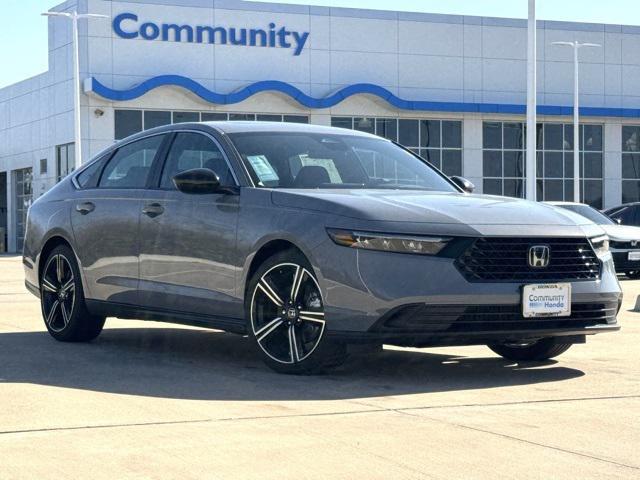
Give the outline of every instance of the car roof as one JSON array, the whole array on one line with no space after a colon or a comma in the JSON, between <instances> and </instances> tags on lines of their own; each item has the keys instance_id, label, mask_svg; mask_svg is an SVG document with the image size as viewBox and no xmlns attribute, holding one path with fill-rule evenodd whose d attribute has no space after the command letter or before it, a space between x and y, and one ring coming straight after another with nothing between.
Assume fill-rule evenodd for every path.
<instances>
[{"instance_id":1,"label":"car roof","mask_svg":"<svg viewBox=\"0 0 640 480\"><path fill-rule=\"evenodd\" d=\"M335 127L300 123L276 122L254 121L212 121L210 122L201 122L196 125L205 125L216 129L227 134L247 132L299 132L325 134L338 134L380 138L369 133L354 130ZM184 127L185 124L179 124Z\"/></svg>"},{"instance_id":2,"label":"car roof","mask_svg":"<svg viewBox=\"0 0 640 480\"><path fill-rule=\"evenodd\" d=\"M589 205L583 203L577 202L556 201L547 201L543 203L545 203L556 206L569 206L573 205L578 206L585 206L589 207Z\"/></svg>"}]
</instances>

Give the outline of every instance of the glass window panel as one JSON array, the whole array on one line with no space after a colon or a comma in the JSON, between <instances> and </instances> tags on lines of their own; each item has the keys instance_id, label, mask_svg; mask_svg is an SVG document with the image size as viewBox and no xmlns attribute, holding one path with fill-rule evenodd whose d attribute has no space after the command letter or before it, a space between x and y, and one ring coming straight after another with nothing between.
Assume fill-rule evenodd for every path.
<instances>
[{"instance_id":1,"label":"glass window panel","mask_svg":"<svg viewBox=\"0 0 640 480\"><path fill-rule=\"evenodd\" d=\"M502 124L499 122L483 122L483 148L488 149L502 149Z\"/></svg>"},{"instance_id":2,"label":"glass window panel","mask_svg":"<svg viewBox=\"0 0 640 480\"><path fill-rule=\"evenodd\" d=\"M106 166L101 176L99 183L99 187L104 188L144 188L146 184L153 160L164 138L164 135L157 135L151 137L139 140L119 148Z\"/></svg>"},{"instance_id":3,"label":"glass window panel","mask_svg":"<svg viewBox=\"0 0 640 480\"><path fill-rule=\"evenodd\" d=\"M536 149L541 150L543 149L543 131L544 131L542 123L538 123L536 126ZM525 146L526 144L526 137L525 139ZM526 131L526 126L525 129Z\"/></svg>"},{"instance_id":4,"label":"glass window panel","mask_svg":"<svg viewBox=\"0 0 640 480\"><path fill-rule=\"evenodd\" d=\"M40 159L40 174L46 174L47 172L48 167L47 163L47 159Z\"/></svg>"},{"instance_id":5,"label":"glass window panel","mask_svg":"<svg viewBox=\"0 0 640 480\"><path fill-rule=\"evenodd\" d=\"M172 180L174 176L183 171L195 168L207 168L214 171L218 175L221 185L233 185L234 181L223 154L214 141L204 135L196 133L178 133L172 145L162 172L160 187L167 189L176 189Z\"/></svg>"},{"instance_id":6,"label":"glass window panel","mask_svg":"<svg viewBox=\"0 0 640 480\"><path fill-rule=\"evenodd\" d=\"M545 152L544 157L544 177L549 178L563 178L563 153L559 152Z\"/></svg>"},{"instance_id":7,"label":"glass window panel","mask_svg":"<svg viewBox=\"0 0 640 480\"><path fill-rule=\"evenodd\" d=\"M353 127L353 121L352 117L331 117L331 126L341 128L352 129Z\"/></svg>"},{"instance_id":8,"label":"glass window panel","mask_svg":"<svg viewBox=\"0 0 640 480\"><path fill-rule=\"evenodd\" d=\"M370 133L375 133L375 122L373 118L365 117L355 117L354 120L354 129L360 131ZM415 143L411 146L416 145Z\"/></svg>"},{"instance_id":9,"label":"glass window panel","mask_svg":"<svg viewBox=\"0 0 640 480\"><path fill-rule=\"evenodd\" d=\"M145 130L165 125L171 124L171 112L167 111L144 111L144 126Z\"/></svg>"},{"instance_id":10,"label":"glass window panel","mask_svg":"<svg viewBox=\"0 0 640 480\"><path fill-rule=\"evenodd\" d=\"M564 193L565 197L564 200L567 201L573 201L573 190L574 192L573 184L573 180L565 180L564 183Z\"/></svg>"},{"instance_id":11,"label":"glass window panel","mask_svg":"<svg viewBox=\"0 0 640 480\"><path fill-rule=\"evenodd\" d=\"M564 193L564 186L562 180L545 180L544 183L544 197L543 197L545 201L562 201Z\"/></svg>"},{"instance_id":12,"label":"glass window panel","mask_svg":"<svg viewBox=\"0 0 640 480\"><path fill-rule=\"evenodd\" d=\"M504 149L524 149L524 128L522 123L504 123L503 129L504 141Z\"/></svg>"},{"instance_id":13,"label":"glass window panel","mask_svg":"<svg viewBox=\"0 0 640 480\"><path fill-rule=\"evenodd\" d=\"M229 114L229 120L234 121L254 121L255 119L255 114L237 113L233 113Z\"/></svg>"},{"instance_id":14,"label":"glass window panel","mask_svg":"<svg viewBox=\"0 0 640 480\"><path fill-rule=\"evenodd\" d=\"M397 141L397 119L376 119L376 134L384 138L391 139L389 140Z\"/></svg>"},{"instance_id":15,"label":"glass window panel","mask_svg":"<svg viewBox=\"0 0 640 480\"><path fill-rule=\"evenodd\" d=\"M441 168L441 159L440 150L436 149L421 149L420 154L422 157L428 161L434 166L439 169Z\"/></svg>"},{"instance_id":16,"label":"glass window panel","mask_svg":"<svg viewBox=\"0 0 640 480\"><path fill-rule=\"evenodd\" d=\"M636 152L640 151L640 126L622 126L622 150L630 152Z\"/></svg>"},{"instance_id":17,"label":"glass window panel","mask_svg":"<svg viewBox=\"0 0 640 480\"><path fill-rule=\"evenodd\" d=\"M583 153L584 171L584 178L602 178L602 153Z\"/></svg>"},{"instance_id":18,"label":"glass window panel","mask_svg":"<svg viewBox=\"0 0 640 480\"><path fill-rule=\"evenodd\" d=\"M502 181L498 179L483 179L483 193L490 195L502 195Z\"/></svg>"},{"instance_id":19,"label":"glass window panel","mask_svg":"<svg viewBox=\"0 0 640 480\"><path fill-rule=\"evenodd\" d=\"M442 155L442 170L446 175L451 176L455 175L462 176L462 150L443 150Z\"/></svg>"},{"instance_id":20,"label":"glass window panel","mask_svg":"<svg viewBox=\"0 0 640 480\"><path fill-rule=\"evenodd\" d=\"M640 154L630 154L626 153L622 155L622 178L627 179L640 179Z\"/></svg>"},{"instance_id":21,"label":"glass window panel","mask_svg":"<svg viewBox=\"0 0 640 480\"><path fill-rule=\"evenodd\" d=\"M522 177L524 169L523 152L519 151L504 151L504 177ZM506 192L506 186L505 189Z\"/></svg>"},{"instance_id":22,"label":"glass window panel","mask_svg":"<svg viewBox=\"0 0 640 480\"><path fill-rule=\"evenodd\" d=\"M105 160L109 155L98 160L88 167L81 172L76 178L77 181L81 188L90 188L94 187L97 182L97 175L103 164Z\"/></svg>"},{"instance_id":23,"label":"glass window panel","mask_svg":"<svg viewBox=\"0 0 640 480\"><path fill-rule=\"evenodd\" d=\"M200 122L200 112L173 112L173 123L175 124L179 123L192 122Z\"/></svg>"},{"instance_id":24,"label":"glass window panel","mask_svg":"<svg viewBox=\"0 0 640 480\"><path fill-rule=\"evenodd\" d=\"M602 151L602 125L582 125L582 136L584 137L582 141L582 149L588 151Z\"/></svg>"},{"instance_id":25,"label":"glass window panel","mask_svg":"<svg viewBox=\"0 0 640 480\"><path fill-rule=\"evenodd\" d=\"M536 182L536 198L539 200L544 198L544 189L543 187L544 183L542 179L537 179Z\"/></svg>"},{"instance_id":26,"label":"glass window panel","mask_svg":"<svg viewBox=\"0 0 640 480\"><path fill-rule=\"evenodd\" d=\"M485 150L483 153L483 177L502 177L502 152L494 150Z\"/></svg>"},{"instance_id":27,"label":"glass window panel","mask_svg":"<svg viewBox=\"0 0 640 480\"><path fill-rule=\"evenodd\" d=\"M536 173L537 177L543 177L543 166L544 168L543 152L539 151L536 154Z\"/></svg>"},{"instance_id":28,"label":"glass window panel","mask_svg":"<svg viewBox=\"0 0 640 480\"><path fill-rule=\"evenodd\" d=\"M400 119L399 122L399 143L405 146L410 147L414 147L419 145L419 124L418 120Z\"/></svg>"},{"instance_id":29,"label":"glass window panel","mask_svg":"<svg viewBox=\"0 0 640 480\"><path fill-rule=\"evenodd\" d=\"M441 146L440 138L441 132L441 125L440 121L434 120L420 120L420 141L422 147L426 147L437 148Z\"/></svg>"},{"instance_id":30,"label":"glass window panel","mask_svg":"<svg viewBox=\"0 0 640 480\"><path fill-rule=\"evenodd\" d=\"M564 149L567 150L573 150L573 125L571 124L565 124L564 127Z\"/></svg>"},{"instance_id":31,"label":"glass window panel","mask_svg":"<svg viewBox=\"0 0 640 480\"><path fill-rule=\"evenodd\" d=\"M590 205L598 209L602 209L602 181L598 180L585 180L583 183L583 191L581 192L582 202Z\"/></svg>"},{"instance_id":32,"label":"glass window panel","mask_svg":"<svg viewBox=\"0 0 640 480\"><path fill-rule=\"evenodd\" d=\"M281 122L282 120L282 115L272 114L258 114L256 117L257 121L264 121Z\"/></svg>"},{"instance_id":33,"label":"glass window panel","mask_svg":"<svg viewBox=\"0 0 640 480\"><path fill-rule=\"evenodd\" d=\"M622 182L622 203L627 203L640 201L640 181L630 181L626 180Z\"/></svg>"},{"instance_id":34,"label":"glass window panel","mask_svg":"<svg viewBox=\"0 0 640 480\"><path fill-rule=\"evenodd\" d=\"M201 119L203 122L206 121L224 121L228 120L228 114L223 112L201 112Z\"/></svg>"},{"instance_id":35,"label":"glass window panel","mask_svg":"<svg viewBox=\"0 0 640 480\"><path fill-rule=\"evenodd\" d=\"M142 110L115 110L115 139L118 140L123 139L138 132L142 131Z\"/></svg>"},{"instance_id":36,"label":"glass window panel","mask_svg":"<svg viewBox=\"0 0 640 480\"><path fill-rule=\"evenodd\" d=\"M309 122L309 117L305 115L284 115L283 117L283 121L289 123L293 123L308 124Z\"/></svg>"},{"instance_id":37,"label":"glass window panel","mask_svg":"<svg viewBox=\"0 0 640 480\"><path fill-rule=\"evenodd\" d=\"M523 181L520 179L504 179L504 195L512 197L521 198L523 197Z\"/></svg>"},{"instance_id":38,"label":"glass window panel","mask_svg":"<svg viewBox=\"0 0 640 480\"><path fill-rule=\"evenodd\" d=\"M563 124L558 124L544 123L544 150L563 150Z\"/></svg>"},{"instance_id":39,"label":"glass window panel","mask_svg":"<svg viewBox=\"0 0 640 480\"><path fill-rule=\"evenodd\" d=\"M574 162L573 153L565 153L564 156L564 174L565 178L572 178L574 173L573 174L574 170L573 165L574 167Z\"/></svg>"},{"instance_id":40,"label":"glass window panel","mask_svg":"<svg viewBox=\"0 0 640 480\"><path fill-rule=\"evenodd\" d=\"M462 122L458 121L442 121L442 147L447 148L462 148Z\"/></svg>"}]
</instances>

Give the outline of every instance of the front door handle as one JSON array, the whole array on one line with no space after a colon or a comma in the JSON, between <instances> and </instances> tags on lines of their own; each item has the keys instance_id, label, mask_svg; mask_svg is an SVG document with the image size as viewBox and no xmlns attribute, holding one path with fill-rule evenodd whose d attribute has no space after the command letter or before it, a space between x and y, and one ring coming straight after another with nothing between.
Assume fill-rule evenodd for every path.
<instances>
[{"instance_id":1,"label":"front door handle","mask_svg":"<svg viewBox=\"0 0 640 480\"><path fill-rule=\"evenodd\" d=\"M83 215L90 213L95 209L95 205L91 202L85 202L76 205L76 211L77 211Z\"/></svg>"},{"instance_id":2,"label":"front door handle","mask_svg":"<svg viewBox=\"0 0 640 480\"><path fill-rule=\"evenodd\" d=\"M160 204L156 203L152 203L147 205L142 209L142 213L152 218L156 217L160 215L164 212L164 209Z\"/></svg>"}]
</instances>

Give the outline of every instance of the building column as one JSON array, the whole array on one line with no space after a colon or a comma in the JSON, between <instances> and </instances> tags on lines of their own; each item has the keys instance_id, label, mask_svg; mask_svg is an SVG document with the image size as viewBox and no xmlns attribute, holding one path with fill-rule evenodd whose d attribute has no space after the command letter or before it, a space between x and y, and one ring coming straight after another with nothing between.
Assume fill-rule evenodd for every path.
<instances>
[{"instance_id":1,"label":"building column","mask_svg":"<svg viewBox=\"0 0 640 480\"><path fill-rule=\"evenodd\" d=\"M604 126L604 132L603 183L603 208L609 208L622 204L622 124L616 121L605 121Z\"/></svg>"},{"instance_id":2,"label":"building column","mask_svg":"<svg viewBox=\"0 0 640 480\"><path fill-rule=\"evenodd\" d=\"M6 176L7 207L7 252L16 253L15 221L15 195L14 172L8 169Z\"/></svg>"},{"instance_id":3,"label":"building column","mask_svg":"<svg viewBox=\"0 0 640 480\"><path fill-rule=\"evenodd\" d=\"M482 119L478 117L465 117L463 121L463 176L476 185L475 193L483 193L482 155Z\"/></svg>"}]
</instances>

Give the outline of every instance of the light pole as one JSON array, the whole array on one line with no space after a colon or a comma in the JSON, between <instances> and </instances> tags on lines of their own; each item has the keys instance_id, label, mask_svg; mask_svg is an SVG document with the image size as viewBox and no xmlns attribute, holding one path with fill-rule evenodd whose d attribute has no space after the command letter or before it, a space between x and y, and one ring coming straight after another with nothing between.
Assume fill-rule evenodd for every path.
<instances>
[{"instance_id":1,"label":"light pole","mask_svg":"<svg viewBox=\"0 0 640 480\"><path fill-rule=\"evenodd\" d=\"M551 44L554 45L568 46L573 48L574 58L574 95L573 118L573 126L574 130L573 135L574 162L574 176L573 181L574 189L574 202L580 203L580 171L579 118L579 59L578 52L581 47L601 47L601 44L591 43L583 43L576 41L558 41Z\"/></svg>"},{"instance_id":2,"label":"light pole","mask_svg":"<svg viewBox=\"0 0 640 480\"><path fill-rule=\"evenodd\" d=\"M532 201L536 201L536 194L537 190L536 181L536 126L537 120L536 109L537 97L536 74L537 65L536 56L536 5L535 0L529 0L528 5L528 28L527 57L527 88L526 129L526 152L525 175L525 198Z\"/></svg>"},{"instance_id":3,"label":"light pole","mask_svg":"<svg viewBox=\"0 0 640 480\"><path fill-rule=\"evenodd\" d=\"M86 18L110 18L106 15L96 14L79 14L75 11L70 12L46 12L42 13L43 16L56 17L63 17L71 19L73 32L72 37L73 59L74 70L73 71L74 93L74 123L75 169L79 168L82 163L81 128L80 93L80 79L79 56L78 20Z\"/></svg>"}]
</instances>

